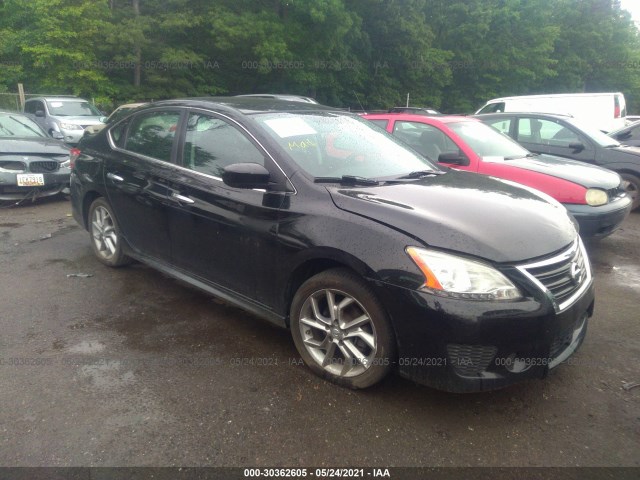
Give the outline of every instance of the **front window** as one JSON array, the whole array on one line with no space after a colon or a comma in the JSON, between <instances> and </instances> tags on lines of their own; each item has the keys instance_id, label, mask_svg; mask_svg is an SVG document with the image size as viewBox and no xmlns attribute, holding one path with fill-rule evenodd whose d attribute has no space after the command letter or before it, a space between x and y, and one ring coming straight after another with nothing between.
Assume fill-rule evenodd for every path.
<instances>
[{"instance_id":1,"label":"front window","mask_svg":"<svg viewBox=\"0 0 640 480\"><path fill-rule=\"evenodd\" d=\"M270 136L286 151L292 160L304 170L315 177L340 177L345 175L369 178L395 177L417 171L431 170L438 171L437 167L420 155L404 145L380 128L354 116L332 113L313 112L308 114L274 113L256 115L256 119Z\"/></svg>"},{"instance_id":2,"label":"front window","mask_svg":"<svg viewBox=\"0 0 640 480\"><path fill-rule=\"evenodd\" d=\"M48 100L47 104L50 114L56 116L101 116L102 114L98 109L86 101L55 100Z\"/></svg>"},{"instance_id":3,"label":"front window","mask_svg":"<svg viewBox=\"0 0 640 480\"><path fill-rule=\"evenodd\" d=\"M249 139L234 126L222 119L199 113L191 113L188 120L183 156L185 167L206 174L221 178L225 167L237 163L257 163L264 166L264 157Z\"/></svg>"},{"instance_id":4,"label":"front window","mask_svg":"<svg viewBox=\"0 0 640 480\"><path fill-rule=\"evenodd\" d=\"M446 125L457 134L474 152L485 160L494 159L516 159L525 157L530 153L511 139L489 126L479 122L466 121L464 122L454 122Z\"/></svg>"},{"instance_id":5,"label":"front window","mask_svg":"<svg viewBox=\"0 0 640 480\"><path fill-rule=\"evenodd\" d=\"M25 116L17 115L0 115L0 138L5 138L18 137L22 138L27 137L45 137L47 136L36 123Z\"/></svg>"}]
</instances>

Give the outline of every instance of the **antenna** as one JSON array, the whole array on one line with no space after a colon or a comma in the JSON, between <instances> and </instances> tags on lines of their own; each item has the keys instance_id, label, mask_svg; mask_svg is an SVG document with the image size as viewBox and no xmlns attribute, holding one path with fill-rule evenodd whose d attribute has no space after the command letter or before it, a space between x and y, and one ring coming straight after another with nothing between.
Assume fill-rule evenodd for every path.
<instances>
[{"instance_id":1,"label":"antenna","mask_svg":"<svg viewBox=\"0 0 640 480\"><path fill-rule=\"evenodd\" d=\"M355 90L352 90L352 91L354 94L363 112L366 110L364 108L358 97L357 92L356 94Z\"/></svg>"}]
</instances>

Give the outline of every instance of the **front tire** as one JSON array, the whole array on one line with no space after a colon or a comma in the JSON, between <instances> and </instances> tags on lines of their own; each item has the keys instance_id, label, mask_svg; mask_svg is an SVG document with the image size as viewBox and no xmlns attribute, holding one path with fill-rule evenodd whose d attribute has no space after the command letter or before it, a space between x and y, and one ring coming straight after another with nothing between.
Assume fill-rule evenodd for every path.
<instances>
[{"instance_id":1,"label":"front tire","mask_svg":"<svg viewBox=\"0 0 640 480\"><path fill-rule=\"evenodd\" d=\"M386 312L377 298L365 282L349 269L338 268L325 271L309 279L299 288L294 297L290 312L292 336L297 349L307 366L318 375L337 384L355 389L372 386L384 378L392 368L396 349L395 337Z\"/></svg>"},{"instance_id":2,"label":"front tire","mask_svg":"<svg viewBox=\"0 0 640 480\"><path fill-rule=\"evenodd\" d=\"M131 262L130 258L125 255L122 246L122 238L119 227L114 216L110 205L102 198L98 198L90 205L89 216L89 231L91 238L91 243L94 253L101 262L112 267L117 267L125 265Z\"/></svg>"},{"instance_id":3,"label":"front tire","mask_svg":"<svg viewBox=\"0 0 640 480\"><path fill-rule=\"evenodd\" d=\"M640 178L635 175L627 173L620 173L623 183L623 185L627 193L632 199L632 210L636 210L640 205Z\"/></svg>"}]
</instances>

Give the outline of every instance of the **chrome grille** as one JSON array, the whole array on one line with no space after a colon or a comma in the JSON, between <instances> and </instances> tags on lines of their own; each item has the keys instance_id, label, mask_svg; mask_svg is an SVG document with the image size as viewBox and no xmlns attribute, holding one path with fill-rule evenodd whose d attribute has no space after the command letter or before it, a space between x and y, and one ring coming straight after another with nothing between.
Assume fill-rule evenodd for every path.
<instances>
[{"instance_id":1,"label":"chrome grille","mask_svg":"<svg viewBox=\"0 0 640 480\"><path fill-rule=\"evenodd\" d=\"M29 170L33 173L50 173L58 171L60 164L56 161L32 161L29 166Z\"/></svg>"},{"instance_id":2,"label":"chrome grille","mask_svg":"<svg viewBox=\"0 0 640 480\"><path fill-rule=\"evenodd\" d=\"M569 307L587 287L591 279L591 271L589 261L581 241L579 239L561 254L549 259L517 267L526 275L540 288L551 295L555 303L557 310L563 310Z\"/></svg>"}]
</instances>

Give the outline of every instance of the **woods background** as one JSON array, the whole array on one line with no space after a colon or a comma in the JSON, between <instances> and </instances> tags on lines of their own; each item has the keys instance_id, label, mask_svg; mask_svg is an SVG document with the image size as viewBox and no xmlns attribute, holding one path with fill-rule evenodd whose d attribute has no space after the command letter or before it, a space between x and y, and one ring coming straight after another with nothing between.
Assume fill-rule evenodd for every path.
<instances>
[{"instance_id":1,"label":"woods background","mask_svg":"<svg viewBox=\"0 0 640 480\"><path fill-rule=\"evenodd\" d=\"M630 113L640 111L640 39L637 27L616 0L0 0L0 92L16 92L20 82L28 93L73 94L94 99L106 111L123 102L189 96L270 92L308 95L333 106L373 109L405 104L408 92L413 106L432 106L446 112L469 113L493 97L516 94L609 91L621 91L626 94Z\"/></svg>"}]
</instances>

